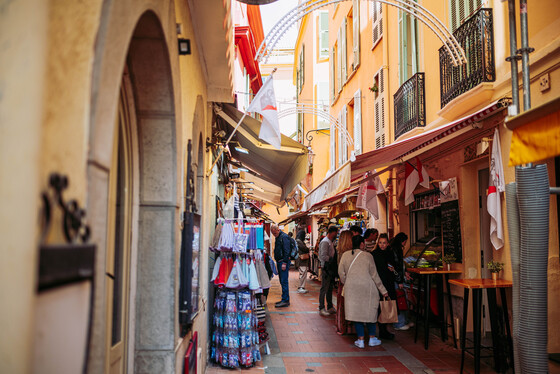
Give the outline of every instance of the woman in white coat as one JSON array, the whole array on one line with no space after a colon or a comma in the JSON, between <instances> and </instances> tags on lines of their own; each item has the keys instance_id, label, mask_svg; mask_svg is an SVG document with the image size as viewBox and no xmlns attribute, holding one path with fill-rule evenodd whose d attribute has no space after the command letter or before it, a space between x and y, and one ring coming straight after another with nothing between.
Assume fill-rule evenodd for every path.
<instances>
[{"instance_id":1,"label":"woman in white coat","mask_svg":"<svg viewBox=\"0 0 560 374\"><path fill-rule=\"evenodd\" d=\"M364 252L365 246L364 240L362 236L354 236L352 239L353 249L344 253L340 261L338 269L340 279L344 286L344 305L346 313L346 319L354 322L355 327L358 338L354 344L360 348L364 348L365 327L367 327L369 338L369 346L381 345L381 341L375 337L375 324L377 321L377 313L379 305L380 293L384 296L389 295L377 273L375 263L372 256Z\"/></svg>"}]
</instances>

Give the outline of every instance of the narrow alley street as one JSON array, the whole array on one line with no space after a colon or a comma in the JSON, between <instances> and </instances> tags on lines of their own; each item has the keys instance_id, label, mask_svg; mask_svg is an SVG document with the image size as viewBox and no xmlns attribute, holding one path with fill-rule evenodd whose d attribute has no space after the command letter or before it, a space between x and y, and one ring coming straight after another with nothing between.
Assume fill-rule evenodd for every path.
<instances>
[{"instance_id":1,"label":"narrow alley street","mask_svg":"<svg viewBox=\"0 0 560 374\"><path fill-rule=\"evenodd\" d=\"M236 369L240 372L273 374L312 373L346 374L385 373L399 374L412 373L460 373L461 350L453 348L450 341L444 343L436 333L437 329L431 329L429 352L425 350L422 343L423 331L419 331L418 343L414 344L414 327L407 331L397 331L394 341L383 340L383 345L361 349L354 346L355 335L337 335L335 328L335 315L323 317L318 314L318 296L321 282L311 280L307 280L306 287L310 292L298 295L296 283L299 273L292 267L290 273L290 307L277 309L273 304L280 299L281 291L278 277L273 278L267 305L267 331L270 338L269 343L270 355L263 354L263 360L251 369ZM230 373L236 370L222 368L210 361L206 374ZM466 354L464 373L474 373L473 358ZM494 373L491 367L481 363L481 373ZM333 302L336 303L336 288L333 297Z\"/></svg>"}]
</instances>

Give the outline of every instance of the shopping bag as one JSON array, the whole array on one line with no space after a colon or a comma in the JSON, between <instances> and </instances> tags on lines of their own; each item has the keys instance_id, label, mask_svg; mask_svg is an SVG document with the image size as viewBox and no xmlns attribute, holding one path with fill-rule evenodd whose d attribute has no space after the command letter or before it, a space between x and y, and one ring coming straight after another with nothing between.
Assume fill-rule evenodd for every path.
<instances>
[{"instance_id":1,"label":"shopping bag","mask_svg":"<svg viewBox=\"0 0 560 374\"><path fill-rule=\"evenodd\" d=\"M380 300L380 307L381 311L377 321L380 323L398 323L398 312L396 302L395 300L391 300L388 296L384 300Z\"/></svg>"},{"instance_id":2,"label":"shopping bag","mask_svg":"<svg viewBox=\"0 0 560 374\"><path fill-rule=\"evenodd\" d=\"M397 307L399 311L404 311L408 310L407 300L406 298L405 291L401 289L396 289L397 303Z\"/></svg>"}]
</instances>

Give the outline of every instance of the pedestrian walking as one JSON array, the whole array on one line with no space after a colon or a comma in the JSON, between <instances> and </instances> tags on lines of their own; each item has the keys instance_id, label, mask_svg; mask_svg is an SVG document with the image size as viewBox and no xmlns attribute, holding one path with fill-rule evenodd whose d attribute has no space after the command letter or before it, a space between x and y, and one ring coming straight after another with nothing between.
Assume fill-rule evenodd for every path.
<instances>
[{"instance_id":1,"label":"pedestrian walking","mask_svg":"<svg viewBox=\"0 0 560 374\"><path fill-rule=\"evenodd\" d=\"M406 276L410 277L405 271L403 256L403 250L409 237L404 232L400 232L392 239L389 245L389 249L392 253L395 265L395 285L396 289L404 290L404 283L407 281ZM408 318L408 311L399 311L398 318L398 322L393 325L396 330L405 331L414 326L414 322L407 322Z\"/></svg>"},{"instance_id":2,"label":"pedestrian walking","mask_svg":"<svg viewBox=\"0 0 560 374\"><path fill-rule=\"evenodd\" d=\"M380 293L385 297L389 294L387 290L377 273L377 269L372 256L364 252L365 246L364 238L358 235L352 238L353 249L344 253L339 264L338 271L341 281L344 285L344 304L346 317L349 321L353 321L358 339L353 343L359 348L364 348L365 344L364 340L366 327L369 337L368 346L375 346L380 345L381 341L375 336L377 317L379 305Z\"/></svg>"},{"instance_id":3,"label":"pedestrian walking","mask_svg":"<svg viewBox=\"0 0 560 374\"><path fill-rule=\"evenodd\" d=\"M274 258L277 263L277 269L282 290L282 296L281 300L274 305L278 308L286 307L290 305L289 292L289 278L290 256L291 248L289 236L280 230L277 225L271 225L271 232L275 238Z\"/></svg>"},{"instance_id":4,"label":"pedestrian walking","mask_svg":"<svg viewBox=\"0 0 560 374\"><path fill-rule=\"evenodd\" d=\"M321 316L327 316L336 313L332 300L332 294L334 285L334 281L337 274L336 263L336 252L334 246L334 241L338 233L338 229L335 225L328 228L327 234L324 239L320 242L319 249L319 259L322 267L321 276L321 286L319 296L319 308ZM325 306L325 299L326 301L326 309Z\"/></svg>"},{"instance_id":5,"label":"pedestrian walking","mask_svg":"<svg viewBox=\"0 0 560 374\"><path fill-rule=\"evenodd\" d=\"M395 275L394 271L395 267L393 254L388 248L388 237L386 233L379 234L379 236L375 250L372 253L379 277L388 292L389 297L393 300L396 300L395 281ZM388 331L386 324L379 323L379 338L391 340L394 339L394 334Z\"/></svg>"},{"instance_id":6,"label":"pedestrian walking","mask_svg":"<svg viewBox=\"0 0 560 374\"><path fill-rule=\"evenodd\" d=\"M346 320L344 304L344 297L342 293L343 287L340 283L337 292L337 308L335 321L336 329L337 333L341 335L343 334L350 333L350 328L352 325ZM349 230L345 230L340 233L338 241L337 250L338 266L341 260L344 253L352 250L352 241L353 233Z\"/></svg>"},{"instance_id":7,"label":"pedestrian walking","mask_svg":"<svg viewBox=\"0 0 560 374\"><path fill-rule=\"evenodd\" d=\"M377 229L374 228L370 228L365 231L363 236L365 240L365 251L366 251L371 253L375 248L376 244L379 234Z\"/></svg>"},{"instance_id":8,"label":"pedestrian walking","mask_svg":"<svg viewBox=\"0 0 560 374\"><path fill-rule=\"evenodd\" d=\"M298 293L308 293L308 290L305 289L305 285L310 261L310 251L305 242L305 231L300 229L296 235L296 242L298 249L298 258L296 262L299 273L299 278Z\"/></svg>"}]
</instances>

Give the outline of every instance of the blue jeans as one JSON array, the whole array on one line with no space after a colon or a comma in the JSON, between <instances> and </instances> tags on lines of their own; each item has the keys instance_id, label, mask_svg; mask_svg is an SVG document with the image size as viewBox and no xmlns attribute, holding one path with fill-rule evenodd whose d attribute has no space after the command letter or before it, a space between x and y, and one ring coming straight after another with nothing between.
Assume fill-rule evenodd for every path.
<instances>
[{"instance_id":1,"label":"blue jeans","mask_svg":"<svg viewBox=\"0 0 560 374\"><path fill-rule=\"evenodd\" d=\"M367 328L369 337L374 337L376 332L376 324L374 323L354 322L356 333L358 337L364 337L365 335L365 325Z\"/></svg>"},{"instance_id":2,"label":"blue jeans","mask_svg":"<svg viewBox=\"0 0 560 374\"><path fill-rule=\"evenodd\" d=\"M406 325L406 319L407 321L406 314L405 316L406 311L399 311L398 314L398 322L393 324L393 327L398 328L400 328Z\"/></svg>"},{"instance_id":3,"label":"blue jeans","mask_svg":"<svg viewBox=\"0 0 560 374\"><path fill-rule=\"evenodd\" d=\"M277 266L279 275L279 278L282 290L282 296L281 301L284 302L289 303L289 282L288 284L289 276L289 271L290 263L285 263L286 265L286 269L282 271L282 264L284 264L284 262L277 262Z\"/></svg>"},{"instance_id":4,"label":"blue jeans","mask_svg":"<svg viewBox=\"0 0 560 374\"><path fill-rule=\"evenodd\" d=\"M323 269L322 273L321 286L319 296L319 309L325 309L325 299L326 301L326 309L333 308L333 300L332 296L334 284L334 276L329 273Z\"/></svg>"}]
</instances>

